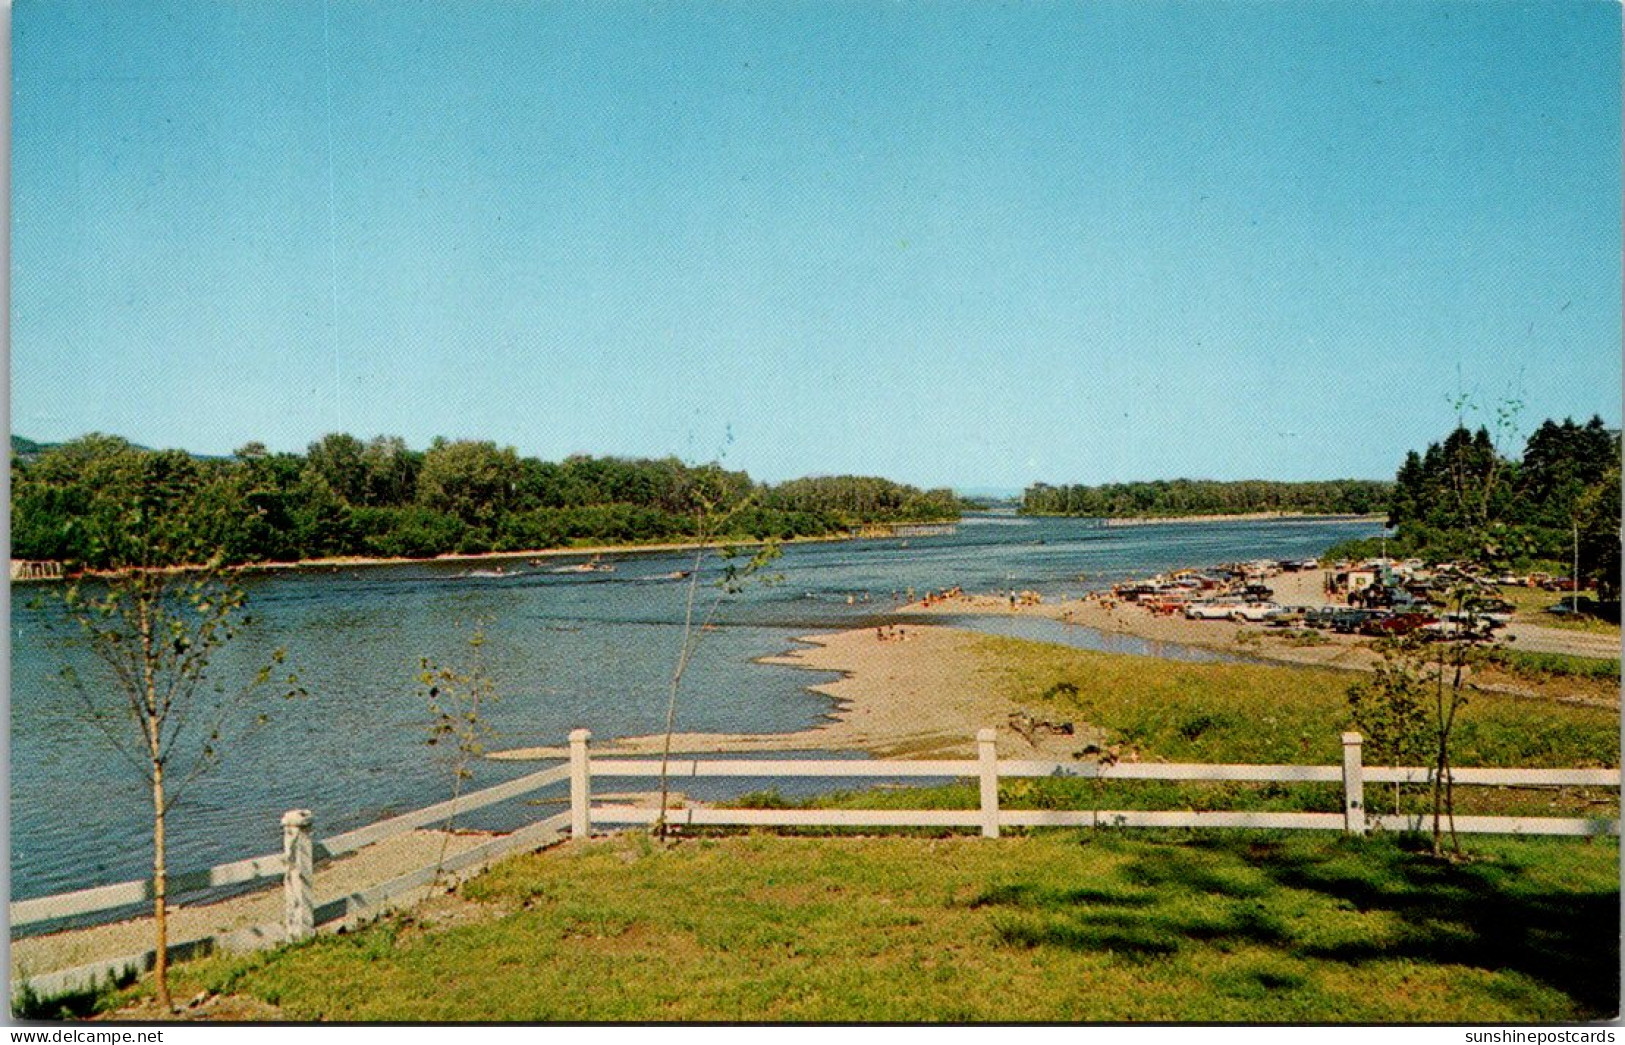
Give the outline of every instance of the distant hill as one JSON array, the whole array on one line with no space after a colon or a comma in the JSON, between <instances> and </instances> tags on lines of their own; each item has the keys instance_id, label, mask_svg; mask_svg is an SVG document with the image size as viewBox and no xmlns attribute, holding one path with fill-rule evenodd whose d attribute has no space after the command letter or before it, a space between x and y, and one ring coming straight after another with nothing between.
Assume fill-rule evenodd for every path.
<instances>
[{"instance_id":1,"label":"distant hill","mask_svg":"<svg viewBox=\"0 0 1625 1045\"><path fill-rule=\"evenodd\" d=\"M39 442L13 433L10 438L12 453L27 462L33 462L43 453L61 446L61 443L49 443ZM188 452L191 457L197 460L229 460L228 456L214 455L207 455ZM134 450L151 451L150 447L131 443Z\"/></svg>"},{"instance_id":2,"label":"distant hill","mask_svg":"<svg viewBox=\"0 0 1625 1045\"><path fill-rule=\"evenodd\" d=\"M37 442L28 438L13 434L11 438L11 449L13 454L28 461L32 461L42 453L60 444Z\"/></svg>"}]
</instances>

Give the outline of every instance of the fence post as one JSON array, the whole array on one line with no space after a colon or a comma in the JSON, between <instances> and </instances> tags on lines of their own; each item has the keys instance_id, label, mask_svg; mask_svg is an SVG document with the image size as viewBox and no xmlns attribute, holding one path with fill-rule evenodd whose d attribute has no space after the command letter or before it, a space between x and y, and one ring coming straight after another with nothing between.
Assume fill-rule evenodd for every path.
<instances>
[{"instance_id":1,"label":"fence post","mask_svg":"<svg viewBox=\"0 0 1625 1045\"><path fill-rule=\"evenodd\" d=\"M587 747L591 734L589 730L579 729L569 733L570 753L571 836L575 839L586 839L590 833L590 776Z\"/></svg>"},{"instance_id":2,"label":"fence post","mask_svg":"<svg viewBox=\"0 0 1625 1045\"><path fill-rule=\"evenodd\" d=\"M1342 733L1345 829L1348 833L1364 835L1367 830L1366 815L1363 797L1362 735L1357 732Z\"/></svg>"},{"instance_id":3,"label":"fence post","mask_svg":"<svg viewBox=\"0 0 1625 1045\"><path fill-rule=\"evenodd\" d=\"M314 934L313 846L311 832L314 816L310 810L289 810L282 815L284 876L284 938L289 942L305 939Z\"/></svg>"},{"instance_id":4,"label":"fence post","mask_svg":"<svg viewBox=\"0 0 1625 1045\"><path fill-rule=\"evenodd\" d=\"M981 729L977 735L980 776L981 833L983 837L999 838L998 776L996 746L996 731L992 729Z\"/></svg>"}]
</instances>

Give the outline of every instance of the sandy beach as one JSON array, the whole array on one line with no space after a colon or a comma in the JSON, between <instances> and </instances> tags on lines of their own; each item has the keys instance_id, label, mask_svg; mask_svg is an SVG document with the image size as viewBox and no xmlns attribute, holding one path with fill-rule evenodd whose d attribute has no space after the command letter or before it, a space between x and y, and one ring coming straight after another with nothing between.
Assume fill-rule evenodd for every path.
<instances>
[{"instance_id":1,"label":"sandy beach","mask_svg":"<svg viewBox=\"0 0 1625 1045\"><path fill-rule=\"evenodd\" d=\"M920 601L899 611L924 621L967 614L1040 616L1109 633L1123 634L1283 663L1367 671L1380 659L1358 637L1319 632L1327 640L1323 645L1301 646L1288 643L1284 629L1220 620L1189 620L1181 614L1157 615L1137 605L1080 596L1011 605L1008 595L966 593ZM1268 581L1281 605L1306 606L1343 605L1325 595L1325 570L1308 570L1277 575Z\"/></svg>"},{"instance_id":2,"label":"sandy beach","mask_svg":"<svg viewBox=\"0 0 1625 1045\"><path fill-rule=\"evenodd\" d=\"M980 634L947 626L905 627L880 630L867 628L801 638L811 647L760 660L764 663L844 673L841 679L809 688L836 701L828 721L799 732L774 734L678 733L672 739L673 754L734 753L816 750L862 750L883 758L972 757L977 730L998 727L1000 755L1030 757L1037 753L1065 757L1088 741L1087 736L1049 737L1031 744L1006 727L1011 715L1026 710L1003 697L977 648ZM593 751L602 756L659 755L664 742L661 734L594 741ZM499 759L556 759L569 755L565 747L548 746L497 751L488 757Z\"/></svg>"},{"instance_id":3,"label":"sandy beach","mask_svg":"<svg viewBox=\"0 0 1625 1045\"><path fill-rule=\"evenodd\" d=\"M1179 614L1157 615L1135 605L1079 596L1050 601L1011 601L1008 595L962 593L918 601L897 612L915 623L808 636L799 640L810 645L760 662L844 673L836 682L809 687L836 701L828 721L806 730L782 734L678 733L672 737L672 754L735 753L810 750L860 750L882 757L964 757L971 753L976 730L998 727L1000 754L1008 757L1065 756L1092 740L1088 723L1075 723L1076 737L1040 737L1035 745L1007 727L1012 715L1033 711L1011 702L993 683L998 671L977 648L980 634L942 623L963 615L1032 615L1097 630L1228 653L1255 660L1344 671L1369 671L1382 661L1366 638L1320 630L1313 645L1293 641L1292 630L1220 620L1190 620ZM1557 681L1535 682L1494 673L1481 676L1475 684L1487 691L1515 696L1617 706L1617 694L1598 695ZM1342 604L1326 595L1324 569L1280 574L1269 581L1282 605L1315 606ZM1618 655L1616 640L1523 623L1512 627L1582 656ZM594 751L606 756L658 756L664 744L661 735L595 740ZM543 746L492 753L496 759L557 759L569 756L564 746Z\"/></svg>"}]
</instances>

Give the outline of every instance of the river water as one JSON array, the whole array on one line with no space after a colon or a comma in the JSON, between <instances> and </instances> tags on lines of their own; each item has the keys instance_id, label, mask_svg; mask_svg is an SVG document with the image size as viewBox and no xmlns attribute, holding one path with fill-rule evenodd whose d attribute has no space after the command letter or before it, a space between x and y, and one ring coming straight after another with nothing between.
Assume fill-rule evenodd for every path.
<instances>
[{"instance_id":1,"label":"river water","mask_svg":"<svg viewBox=\"0 0 1625 1045\"><path fill-rule=\"evenodd\" d=\"M483 564L435 563L266 574L247 581L253 623L216 659L221 681L252 671L270 649L282 645L310 696L271 708L266 726L224 749L222 761L183 792L171 824L171 868L184 871L279 848L281 811L311 808L321 837L449 797L450 770L427 745L427 709L417 679L422 657L445 663L465 659L474 622L487 621L486 667L500 698L486 710L499 748L561 743L570 729L589 728L600 738L660 731L668 682L679 647L687 584L673 576L694 566L693 552L606 555L613 572L558 572L569 560L510 561L502 577ZM831 701L806 689L833 676L754 662L794 646L797 635L882 622L904 595L959 585L969 592L1032 589L1048 595L1075 594L1135 575L1228 561L1312 557L1337 540L1378 534L1378 523L1280 520L1106 528L1093 521L986 515L966 517L950 534L791 545L770 569L782 579L723 600L697 651L681 697L677 726L682 731L780 732L803 729L829 713ZM89 657L46 626L55 611L19 588L12 609L10 869L14 900L142 876L150 862L145 784L85 719L81 698L60 675L71 664L90 686L106 684ZM1034 621L1017 624L1002 618L981 623L990 630L1131 653L1202 658L1208 654ZM540 814L522 800L476 815L467 826L508 828ZM482 762L469 786L478 788L535 770L535 764ZM699 612L703 617L715 590L701 585ZM711 556L701 577L719 566Z\"/></svg>"}]
</instances>

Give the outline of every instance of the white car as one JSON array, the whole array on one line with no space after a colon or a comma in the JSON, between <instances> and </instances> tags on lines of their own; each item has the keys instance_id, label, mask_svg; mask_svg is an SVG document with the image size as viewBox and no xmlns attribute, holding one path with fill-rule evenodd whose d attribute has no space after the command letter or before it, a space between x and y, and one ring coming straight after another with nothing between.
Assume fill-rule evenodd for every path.
<instances>
[{"instance_id":1,"label":"white car","mask_svg":"<svg viewBox=\"0 0 1625 1045\"><path fill-rule=\"evenodd\" d=\"M1263 622L1284 608L1273 602L1254 602L1234 606L1228 618L1238 622L1244 621L1251 622Z\"/></svg>"},{"instance_id":2,"label":"white car","mask_svg":"<svg viewBox=\"0 0 1625 1045\"><path fill-rule=\"evenodd\" d=\"M1205 600L1203 601L1192 601L1185 606L1184 612L1187 619L1210 619L1217 620L1230 619L1235 612L1243 608L1244 604L1239 601L1227 600Z\"/></svg>"}]
</instances>

